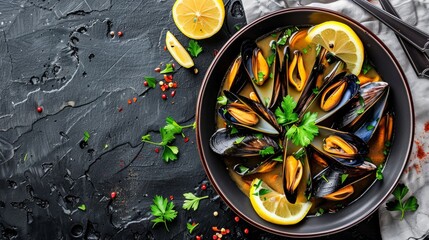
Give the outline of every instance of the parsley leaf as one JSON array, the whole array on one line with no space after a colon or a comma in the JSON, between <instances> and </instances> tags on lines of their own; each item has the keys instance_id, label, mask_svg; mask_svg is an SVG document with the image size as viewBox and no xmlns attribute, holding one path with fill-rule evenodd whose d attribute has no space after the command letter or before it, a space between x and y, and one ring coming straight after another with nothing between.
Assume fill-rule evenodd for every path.
<instances>
[{"instance_id":1,"label":"parsley leaf","mask_svg":"<svg viewBox=\"0 0 429 240\"><path fill-rule=\"evenodd\" d=\"M378 180L382 180L383 178L383 171L382 173L383 168L383 164L380 164L377 168L376 175L376 179Z\"/></svg>"},{"instance_id":2,"label":"parsley leaf","mask_svg":"<svg viewBox=\"0 0 429 240\"><path fill-rule=\"evenodd\" d=\"M362 66L362 71L360 71L364 74L365 74L370 70L373 68L371 64L369 62L367 58L365 58L365 59Z\"/></svg>"},{"instance_id":3,"label":"parsley leaf","mask_svg":"<svg viewBox=\"0 0 429 240\"><path fill-rule=\"evenodd\" d=\"M198 43L198 42L194 40L190 40L189 43L189 45L187 49L191 56L196 57L201 53L203 49L202 48Z\"/></svg>"},{"instance_id":4,"label":"parsley leaf","mask_svg":"<svg viewBox=\"0 0 429 240\"><path fill-rule=\"evenodd\" d=\"M84 131L84 134L83 141L87 143L90 137L90 135L88 131Z\"/></svg>"},{"instance_id":5,"label":"parsley leaf","mask_svg":"<svg viewBox=\"0 0 429 240\"><path fill-rule=\"evenodd\" d=\"M217 99L217 103L221 105L221 106L226 105L228 100L226 96L219 96Z\"/></svg>"},{"instance_id":6,"label":"parsley leaf","mask_svg":"<svg viewBox=\"0 0 429 240\"><path fill-rule=\"evenodd\" d=\"M86 211L86 205L84 204L82 204L78 206L78 209L82 211Z\"/></svg>"},{"instance_id":7,"label":"parsley leaf","mask_svg":"<svg viewBox=\"0 0 429 240\"><path fill-rule=\"evenodd\" d=\"M200 197L195 196L194 194L189 192L190 193L184 193L183 195L185 198L185 200L183 204L182 208L186 210L190 210L192 208L195 212L198 208L200 200L208 198L208 196L204 196Z\"/></svg>"},{"instance_id":8,"label":"parsley leaf","mask_svg":"<svg viewBox=\"0 0 429 240\"><path fill-rule=\"evenodd\" d=\"M389 211L400 211L401 213L401 220L403 219L406 211L415 211L418 209L419 205L417 199L413 196L409 197L405 202L403 199L409 191L408 187L403 184L398 184L398 185L394 191L393 194L395 197L395 199L390 201L386 203L386 209Z\"/></svg>"},{"instance_id":9,"label":"parsley leaf","mask_svg":"<svg viewBox=\"0 0 429 240\"><path fill-rule=\"evenodd\" d=\"M258 72L258 81L261 82L263 81L265 76L263 72Z\"/></svg>"},{"instance_id":10,"label":"parsley leaf","mask_svg":"<svg viewBox=\"0 0 429 240\"><path fill-rule=\"evenodd\" d=\"M344 183L348 176L348 174L342 174L341 177L341 183Z\"/></svg>"},{"instance_id":11,"label":"parsley leaf","mask_svg":"<svg viewBox=\"0 0 429 240\"><path fill-rule=\"evenodd\" d=\"M274 148L273 146L269 146L267 147L266 147L263 149L259 151L259 155L263 157L270 155L273 155L275 153Z\"/></svg>"},{"instance_id":12,"label":"parsley leaf","mask_svg":"<svg viewBox=\"0 0 429 240\"><path fill-rule=\"evenodd\" d=\"M245 136L237 138L234 142L234 144L240 144L245 138Z\"/></svg>"},{"instance_id":13,"label":"parsley leaf","mask_svg":"<svg viewBox=\"0 0 429 240\"><path fill-rule=\"evenodd\" d=\"M156 79L153 77L149 76L145 76L144 79L148 84L149 87L154 88L156 87Z\"/></svg>"},{"instance_id":14,"label":"parsley leaf","mask_svg":"<svg viewBox=\"0 0 429 240\"><path fill-rule=\"evenodd\" d=\"M183 127L176 122L172 117L167 117L166 120L166 126L164 126L164 129L168 131L170 131L175 134L178 134L182 132Z\"/></svg>"},{"instance_id":15,"label":"parsley leaf","mask_svg":"<svg viewBox=\"0 0 429 240\"><path fill-rule=\"evenodd\" d=\"M286 134L287 138L291 140L295 145L299 145L300 146L305 147L311 143L316 135L319 133L318 128L315 123L315 122L317 118L317 113L315 113L307 112L303 117L301 122L299 126L295 125L292 125L288 130Z\"/></svg>"},{"instance_id":16,"label":"parsley leaf","mask_svg":"<svg viewBox=\"0 0 429 240\"><path fill-rule=\"evenodd\" d=\"M253 195L258 196L262 196L267 194L271 192L271 190L263 188L262 188L257 192L253 193Z\"/></svg>"},{"instance_id":17,"label":"parsley leaf","mask_svg":"<svg viewBox=\"0 0 429 240\"><path fill-rule=\"evenodd\" d=\"M274 53L273 53L267 57L267 63L270 68L274 62L276 55L275 51Z\"/></svg>"},{"instance_id":18,"label":"parsley leaf","mask_svg":"<svg viewBox=\"0 0 429 240\"><path fill-rule=\"evenodd\" d=\"M282 162L283 162L283 156L281 155L278 156L272 159L273 161Z\"/></svg>"},{"instance_id":19,"label":"parsley leaf","mask_svg":"<svg viewBox=\"0 0 429 240\"><path fill-rule=\"evenodd\" d=\"M175 146L165 145L164 148L162 155L162 159L166 162L168 162L172 161L177 160L177 155L179 152L179 150L177 146Z\"/></svg>"},{"instance_id":20,"label":"parsley leaf","mask_svg":"<svg viewBox=\"0 0 429 240\"><path fill-rule=\"evenodd\" d=\"M173 209L175 207L173 202L168 202L167 198L164 198L161 196L156 195L153 200L153 204L149 207L151 207L151 214L155 217L157 217L155 219L151 220L155 224L151 227L153 228L158 223L164 223L166 230L169 231L168 227L167 226L167 221L171 222L173 220L177 217L177 211Z\"/></svg>"},{"instance_id":21,"label":"parsley leaf","mask_svg":"<svg viewBox=\"0 0 429 240\"><path fill-rule=\"evenodd\" d=\"M165 67L160 73L161 74L171 73L174 72L173 64L171 63L167 63Z\"/></svg>"},{"instance_id":22,"label":"parsley leaf","mask_svg":"<svg viewBox=\"0 0 429 240\"><path fill-rule=\"evenodd\" d=\"M187 227L189 234L193 234L192 233L194 230L199 224L200 223L189 223L188 221L187 226Z\"/></svg>"},{"instance_id":23,"label":"parsley leaf","mask_svg":"<svg viewBox=\"0 0 429 240\"><path fill-rule=\"evenodd\" d=\"M285 125L289 123L295 122L299 119L297 114L292 111L296 108L297 104L293 99L291 96L288 95L282 99L284 100L282 101L280 106L275 110L275 114L277 119L277 122L281 125Z\"/></svg>"},{"instance_id":24,"label":"parsley leaf","mask_svg":"<svg viewBox=\"0 0 429 240\"><path fill-rule=\"evenodd\" d=\"M312 89L312 92L317 95L319 92L320 91L318 87L316 85L316 87Z\"/></svg>"}]
</instances>

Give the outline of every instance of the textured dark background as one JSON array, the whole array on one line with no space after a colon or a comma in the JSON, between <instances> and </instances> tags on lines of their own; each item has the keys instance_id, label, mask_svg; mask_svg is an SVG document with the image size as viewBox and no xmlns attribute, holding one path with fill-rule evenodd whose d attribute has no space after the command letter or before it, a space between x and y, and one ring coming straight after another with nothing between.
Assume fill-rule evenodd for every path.
<instances>
[{"instance_id":1,"label":"textured dark background","mask_svg":"<svg viewBox=\"0 0 429 240\"><path fill-rule=\"evenodd\" d=\"M175 143L180 149L179 160L165 164L153 145L142 144L139 137L150 132L158 141L158 129L164 125L166 116L171 116L180 123L191 124L194 120L197 96L203 76L215 53L229 37L229 30L235 28L230 24L212 38L199 42L205 50L195 61L199 71L197 75L186 69L177 69L174 78L179 86L173 99L167 91L168 100L162 100L160 88L149 89L143 85L143 76L152 75L161 80L162 76L154 72L154 67L172 60L168 52L164 51L165 32L171 30L185 46L190 40L183 36L174 25L171 15L172 0L120 1L116 0L38 0L30 1L0 0L0 149L3 155L12 145L13 158L0 162L0 239L195 239L195 235L202 235L204 239L212 239L212 226L228 228L232 232L223 239L281 239L275 236L258 230L243 221L234 222L235 215L221 200L208 183L200 162L195 144L195 133L191 130L184 130L190 140L186 143L180 136ZM150 206L153 196L158 194L168 198L172 196L179 215L169 226L169 233L160 225L152 228ZM376 215L351 229L322 239L380 239ZM210 195L209 200L202 200L199 209L194 212L181 209L184 192L193 192L198 195ZM189 220L200 224L192 235L187 233L186 224ZM85 130L91 135L87 146L80 146ZM111 38L109 31L122 31L124 36ZM86 212L76 209L81 204L86 204ZM112 191L119 193L115 199L109 199ZM128 105L128 100L136 97L138 101ZM36 111L38 105L43 107L42 114ZM207 190L200 190L203 183L207 184ZM220 212L217 217L212 216L214 211ZM249 234L243 234L245 228L249 228Z\"/></svg>"}]
</instances>

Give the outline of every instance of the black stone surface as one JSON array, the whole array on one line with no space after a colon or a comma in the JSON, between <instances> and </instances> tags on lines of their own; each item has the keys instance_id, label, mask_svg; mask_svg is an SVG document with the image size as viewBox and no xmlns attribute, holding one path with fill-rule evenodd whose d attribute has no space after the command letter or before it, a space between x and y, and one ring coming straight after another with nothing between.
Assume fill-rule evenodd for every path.
<instances>
[{"instance_id":1,"label":"black stone surface","mask_svg":"<svg viewBox=\"0 0 429 240\"><path fill-rule=\"evenodd\" d=\"M195 133L191 130L184 131L190 140L186 143L180 136L174 143L180 148L179 159L168 164L162 161L161 154L155 152L155 146L141 143L140 136L149 133L159 141L159 128L165 124L165 118L170 115L180 123L191 124L194 120L197 96L204 73L214 56L236 27L226 24L223 30L208 40L200 41L205 51L195 60L199 72L196 76L192 71L176 67L174 79L178 84L174 98L167 92L168 100L162 100L160 88L149 89L143 85L143 76L151 75L162 81L162 77L152 69L173 60L168 52L164 51L165 34L168 29L186 46L190 40L180 33L172 21L171 10L174 1L158 0L132 1L120 0L13 0L0 0L0 163L0 239L194 239L198 235L205 239L212 239L212 226L228 228L232 232L222 239L285 239L261 231L242 221L234 222L235 215L221 200L208 183L200 162L195 143ZM154 195L171 196L179 213L177 218L169 224L169 233L160 225L152 228L150 209ZM352 229L320 239L380 239L376 214ZM209 200L202 200L197 211L186 211L181 208L185 191L200 195L209 195ZM186 222L200 223L192 235L187 233ZM91 134L88 144L81 144L85 130ZM109 31L123 31L123 37L110 37ZM86 205L86 212L76 208L82 204ZM110 199L110 192L117 192L117 198ZM134 98L138 100L128 105L128 100ZM42 113L37 112L38 105L44 109ZM202 183L207 185L207 190L201 190ZM220 214L216 217L212 216L214 211ZM243 233L247 227L250 233ZM241 22L236 18L234 24Z\"/></svg>"}]
</instances>

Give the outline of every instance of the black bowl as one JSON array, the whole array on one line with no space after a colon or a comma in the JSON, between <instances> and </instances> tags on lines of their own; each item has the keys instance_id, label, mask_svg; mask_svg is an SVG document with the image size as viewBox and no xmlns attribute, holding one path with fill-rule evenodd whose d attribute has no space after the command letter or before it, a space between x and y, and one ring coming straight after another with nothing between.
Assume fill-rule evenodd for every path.
<instances>
[{"instance_id":1,"label":"black bowl","mask_svg":"<svg viewBox=\"0 0 429 240\"><path fill-rule=\"evenodd\" d=\"M265 16L253 22L242 29L236 34L223 46L207 71L200 92L197 107L197 142L202 163L210 181L223 200L242 218L260 229L280 235L295 237L312 237L330 234L344 230L360 222L376 211L393 190L397 183L403 171L412 148L414 129L414 111L410 91L403 72L393 55L377 36L354 20L335 12L317 8L296 8L278 11ZM298 224L289 226L282 226L269 223L260 218L253 209L249 200L238 188L231 179L221 159L209 147L210 136L215 132L216 100L222 83L222 79L230 64L239 53L240 45L244 39L256 39L261 36L282 27L297 25L314 25L329 20L335 20L349 25L358 35L364 44L367 53L384 80L390 84L392 101L395 111L395 134L390 156L383 173L385 179L375 182L361 198L349 206L333 214L325 214L319 217L308 218Z\"/></svg>"}]
</instances>

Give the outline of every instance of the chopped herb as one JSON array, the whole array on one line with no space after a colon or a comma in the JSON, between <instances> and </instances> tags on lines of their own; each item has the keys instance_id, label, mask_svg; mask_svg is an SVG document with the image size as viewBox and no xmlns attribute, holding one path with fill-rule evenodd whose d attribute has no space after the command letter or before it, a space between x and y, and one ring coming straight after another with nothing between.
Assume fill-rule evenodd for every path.
<instances>
[{"instance_id":1,"label":"chopped herb","mask_svg":"<svg viewBox=\"0 0 429 240\"><path fill-rule=\"evenodd\" d=\"M323 208L319 208L316 214L315 215L315 216L319 216L324 214L325 210Z\"/></svg>"},{"instance_id":2,"label":"chopped herb","mask_svg":"<svg viewBox=\"0 0 429 240\"><path fill-rule=\"evenodd\" d=\"M296 27L292 28L289 28L284 31L283 35L277 42L278 45L284 46L287 42L287 40L292 34L293 33L298 30L300 30Z\"/></svg>"},{"instance_id":3,"label":"chopped herb","mask_svg":"<svg viewBox=\"0 0 429 240\"><path fill-rule=\"evenodd\" d=\"M318 128L315 123L315 122L317 118L317 113L306 112L299 125L293 125L287 130L286 135L288 139L292 140L293 143L300 146L305 147L311 143L316 135L319 133Z\"/></svg>"},{"instance_id":4,"label":"chopped herb","mask_svg":"<svg viewBox=\"0 0 429 240\"><path fill-rule=\"evenodd\" d=\"M241 26L237 24L235 25L234 26L234 27L237 31L241 29Z\"/></svg>"},{"instance_id":5,"label":"chopped herb","mask_svg":"<svg viewBox=\"0 0 429 240\"><path fill-rule=\"evenodd\" d=\"M372 125L369 125L365 128L369 131L374 129L374 126Z\"/></svg>"},{"instance_id":6,"label":"chopped herb","mask_svg":"<svg viewBox=\"0 0 429 240\"><path fill-rule=\"evenodd\" d=\"M226 96L219 96L217 99L217 103L223 106L224 105L226 105L228 100Z\"/></svg>"},{"instance_id":7,"label":"chopped herb","mask_svg":"<svg viewBox=\"0 0 429 240\"><path fill-rule=\"evenodd\" d=\"M188 221L187 226L187 227L189 234L193 234L192 233L194 230L199 224L200 223L189 223Z\"/></svg>"},{"instance_id":8,"label":"chopped herb","mask_svg":"<svg viewBox=\"0 0 429 240\"><path fill-rule=\"evenodd\" d=\"M391 146L391 142L390 141L386 141L385 143L385 147L390 147Z\"/></svg>"},{"instance_id":9,"label":"chopped herb","mask_svg":"<svg viewBox=\"0 0 429 240\"><path fill-rule=\"evenodd\" d=\"M260 133L257 133L253 134L256 138L260 140L261 139L264 137L264 134Z\"/></svg>"},{"instance_id":10,"label":"chopped herb","mask_svg":"<svg viewBox=\"0 0 429 240\"><path fill-rule=\"evenodd\" d=\"M384 149L383 151L383 155L387 156L389 154L389 150L388 149Z\"/></svg>"},{"instance_id":11,"label":"chopped herb","mask_svg":"<svg viewBox=\"0 0 429 240\"><path fill-rule=\"evenodd\" d=\"M271 79L274 79L274 74L271 72L269 76Z\"/></svg>"},{"instance_id":12,"label":"chopped herb","mask_svg":"<svg viewBox=\"0 0 429 240\"><path fill-rule=\"evenodd\" d=\"M356 84L360 84L360 80L358 80L357 79Z\"/></svg>"},{"instance_id":13,"label":"chopped herb","mask_svg":"<svg viewBox=\"0 0 429 240\"><path fill-rule=\"evenodd\" d=\"M344 183L348 177L348 174L342 174L341 177L341 183Z\"/></svg>"},{"instance_id":14,"label":"chopped herb","mask_svg":"<svg viewBox=\"0 0 429 240\"><path fill-rule=\"evenodd\" d=\"M278 123L279 124L284 126L284 125L298 121L298 114L294 112L293 112L296 107L297 103L295 102L291 96L287 95L287 96L283 98L283 100L280 105L275 111L276 118Z\"/></svg>"},{"instance_id":15,"label":"chopped herb","mask_svg":"<svg viewBox=\"0 0 429 240\"><path fill-rule=\"evenodd\" d=\"M237 166L233 168L236 170L238 170L238 173L243 174L243 175L247 173L250 169L247 167L243 165L237 165Z\"/></svg>"},{"instance_id":16,"label":"chopped herb","mask_svg":"<svg viewBox=\"0 0 429 240\"><path fill-rule=\"evenodd\" d=\"M305 55L306 54L308 53L308 49L307 48L303 48L302 51Z\"/></svg>"},{"instance_id":17,"label":"chopped herb","mask_svg":"<svg viewBox=\"0 0 429 240\"><path fill-rule=\"evenodd\" d=\"M382 180L383 178L383 171L382 173L383 169L383 164L380 164L377 168L376 175L376 179L378 180Z\"/></svg>"},{"instance_id":18,"label":"chopped herb","mask_svg":"<svg viewBox=\"0 0 429 240\"><path fill-rule=\"evenodd\" d=\"M169 231L168 227L167 226L167 222L170 222L174 220L177 216L177 211L173 209L175 207L173 202L168 202L167 198L164 198L161 196L156 195L153 200L153 204L149 207L151 207L151 214L157 218L150 220L155 224L151 227L154 228L156 224L160 223L164 223L166 230Z\"/></svg>"},{"instance_id":19,"label":"chopped herb","mask_svg":"<svg viewBox=\"0 0 429 240\"><path fill-rule=\"evenodd\" d=\"M299 160L303 160L304 157L306 153L304 148L302 148L300 149L293 154L293 155L295 158L295 159Z\"/></svg>"},{"instance_id":20,"label":"chopped herb","mask_svg":"<svg viewBox=\"0 0 429 240\"><path fill-rule=\"evenodd\" d=\"M175 146L165 145L164 148L162 155L162 159L166 162L168 162L172 161L177 160L177 155L179 152L179 150L177 146Z\"/></svg>"},{"instance_id":21,"label":"chopped herb","mask_svg":"<svg viewBox=\"0 0 429 240\"><path fill-rule=\"evenodd\" d=\"M164 69L159 73L164 74L175 72L174 71L173 64L171 63L167 63Z\"/></svg>"},{"instance_id":22,"label":"chopped herb","mask_svg":"<svg viewBox=\"0 0 429 240\"><path fill-rule=\"evenodd\" d=\"M275 38L277 35L278 34L271 34L271 37Z\"/></svg>"},{"instance_id":23,"label":"chopped herb","mask_svg":"<svg viewBox=\"0 0 429 240\"><path fill-rule=\"evenodd\" d=\"M372 69L372 66L369 62L367 58L365 58L365 59L362 66L362 71L360 71L364 74L365 74L370 70Z\"/></svg>"},{"instance_id":24,"label":"chopped herb","mask_svg":"<svg viewBox=\"0 0 429 240\"><path fill-rule=\"evenodd\" d=\"M263 81L265 76L263 72L258 72L258 81L261 82Z\"/></svg>"},{"instance_id":25,"label":"chopped herb","mask_svg":"<svg viewBox=\"0 0 429 240\"><path fill-rule=\"evenodd\" d=\"M89 142L88 141L90 137L90 135L88 131L84 131L83 141L85 142Z\"/></svg>"},{"instance_id":26,"label":"chopped herb","mask_svg":"<svg viewBox=\"0 0 429 240\"><path fill-rule=\"evenodd\" d=\"M234 134L238 133L238 129L236 127L232 126L231 125L231 129L230 134Z\"/></svg>"},{"instance_id":27,"label":"chopped herb","mask_svg":"<svg viewBox=\"0 0 429 240\"><path fill-rule=\"evenodd\" d=\"M283 162L283 157L284 156L280 155L274 158L271 159L274 160L272 161Z\"/></svg>"},{"instance_id":28,"label":"chopped herb","mask_svg":"<svg viewBox=\"0 0 429 240\"><path fill-rule=\"evenodd\" d=\"M198 44L198 42L194 40L190 40L189 43L189 45L187 49L189 52L191 56L196 57L203 51L202 47Z\"/></svg>"},{"instance_id":29,"label":"chopped herb","mask_svg":"<svg viewBox=\"0 0 429 240\"><path fill-rule=\"evenodd\" d=\"M320 177L328 183L329 181L324 174Z\"/></svg>"},{"instance_id":30,"label":"chopped herb","mask_svg":"<svg viewBox=\"0 0 429 240\"><path fill-rule=\"evenodd\" d=\"M262 196L267 194L271 192L271 190L267 189L261 188L259 191L254 193L253 195L258 196Z\"/></svg>"},{"instance_id":31,"label":"chopped herb","mask_svg":"<svg viewBox=\"0 0 429 240\"><path fill-rule=\"evenodd\" d=\"M360 109L356 110L356 113L359 115L365 112L363 111L366 109L362 108L358 108Z\"/></svg>"},{"instance_id":32,"label":"chopped herb","mask_svg":"<svg viewBox=\"0 0 429 240\"><path fill-rule=\"evenodd\" d=\"M259 180L258 183L254 184L254 187L257 189L261 186L262 182L262 180Z\"/></svg>"},{"instance_id":33,"label":"chopped herb","mask_svg":"<svg viewBox=\"0 0 429 240\"><path fill-rule=\"evenodd\" d=\"M241 137L240 137L235 140L234 144L239 144L244 140L245 136Z\"/></svg>"},{"instance_id":34,"label":"chopped herb","mask_svg":"<svg viewBox=\"0 0 429 240\"><path fill-rule=\"evenodd\" d=\"M223 113L224 115L229 111L227 109L223 109Z\"/></svg>"},{"instance_id":35,"label":"chopped herb","mask_svg":"<svg viewBox=\"0 0 429 240\"><path fill-rule=\"evenodd\" d=\"M198 208L200 200L208 198L208 196L204 196L200 197L195 196L193 193L187 192L189 193L184 193L183 195L185 198L185 200L182 206L182 208L186 210L190 210L192 208L195 212Z\"/></svg>"},{"instance_id":36,"label":"chopped herb","mask_svg":"<svg viewBox=\"0 0 429 240\"><path fill-rule=\"evenodd\" d=\"M314 94L318 94L319 93L319 89L316 85L316 87L312 89L312 91Z\"/></svg>"},{"instance_id":37,"label":"chopped herb","mask_svg":"<svg viewBox=\"0 0 429 240\"><path fill-rule=\"evenodd\" d=\"M386 209L389 211L400 211L401 213L401 220L403 219L406 211L413 211L413 212L417 210L419 206L417 199L413 196L410 196L405 202L403 199L409 191L408 187L403 184L399 184L396 188L393 193L395 199L390 201L386 203Z\"/></svg>"},{"instance_id":38,"label":"chopped herb","mask_svg":"<svg viewBox=\"0 0 429 240\"><path fill-rule=\"evenodd\" d=\"M273 53L267 57L267 63L270 68L274 62L276 54L277 53Z\"/></svg>"},{"instance_id":39,"label":"chopped herb","mask_svg":"<svg viewBox=\"0 0 429 240\"><path fill-rule=\"evenodd\" d=\"M359 102L362 107L366 106L365 105L364 98L361 96L359 96Z\"/></svg>"},{"instance_id":40,"label":"chopped herb","mask_svg":"<svg viewBox=\"0 0 429 240\"><path fill-rule=\"evenodd\" d=\"M149 76L145 76L144 79L148 84L149 87L154 88L156 87L156 79L153 77Z\"/></svg>"},{"instance_id":41,"label":"chopped herb","mask_svg":"<svg viewBox=\"0 0 429 240\"><path fill-rule=\"evenodd\" d=\"M270 102L270 98L266 97L264 100L264 105L267 106L268 106Z\"/></svg>"},{"instance_id":42,"label":"chopped herb","mask_svg":"<svg viewBox=\"0 0 429 240\"><path fill-rule=\"evenodd\" d=\"M142 142L143 141L151 141L151 135L149 134L147 134L141 137Z\"/></svg>"},{"instance_id":43,"label":"chopped herb","mask_svg":"<svg viewBox=\"0 0 429 240\"><path fill-rule=\"evenodd\" d=\"M86 211L86 205L84 204L82 204L78 206L78 209L82 211Z\"/></svg>"},{"instance_id":44,"label":"chopped herb","mask_svg":"<svg viewBox=\"0 0 429 240\"><path fill-rule=\"evenodd\" d=\"M259 151L259 155L263 157L270 155L273 155L275 153L274 148L275 147L269 146L267 147L266 147L263 149Z\"/></svg>"}]
</instances>

